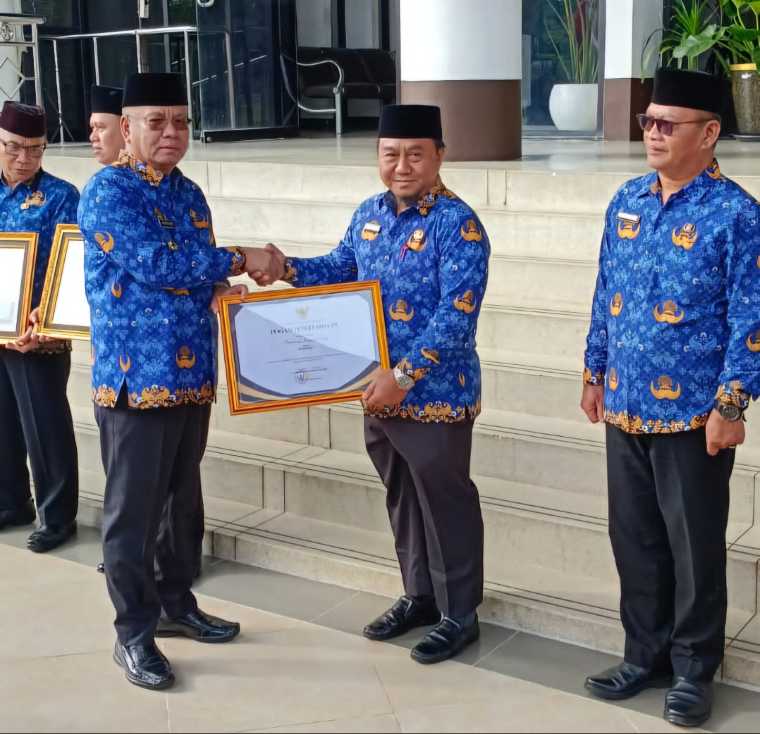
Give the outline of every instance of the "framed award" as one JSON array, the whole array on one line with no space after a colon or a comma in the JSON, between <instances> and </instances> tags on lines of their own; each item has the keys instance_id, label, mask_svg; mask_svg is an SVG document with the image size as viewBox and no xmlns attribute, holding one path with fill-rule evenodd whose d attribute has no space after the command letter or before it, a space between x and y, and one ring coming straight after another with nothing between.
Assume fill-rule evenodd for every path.
<instances>
[{"instance_id":1,"label":"framed award","mask_svg":"<svg viewBox=\"0 0 760 734\"><path fill-rule=\"evenodd\" d=\"M306 288L259 291L245 297L229 296L221 299L219 311L231 411L232 415L360 399L375 370L390 366L380 285L376 280Z\"/></svg>"},{"instance_id":2,"label":"framed award","mask_svg":"<svg viewBox=\"0 0 760 734\"><path fill-rule=\"evenodd\" d=\"M31 310L38 237L37 233L0 233L0 344L14 341L26 331Z\"/></svg>"},{"instance_id":3,"label":"framed award","mask_svg":"<svg viewBox=\"0 0 760 734\"><path fill-rule=\"evenodd\" d=\"M40 321L38 325L38 332L43 335L64 339L90 340L90 311L85 292L84 271L84 239L76 225L59 224L56 229L50 256L40 308Z\"/></svg>"}]
</instances>

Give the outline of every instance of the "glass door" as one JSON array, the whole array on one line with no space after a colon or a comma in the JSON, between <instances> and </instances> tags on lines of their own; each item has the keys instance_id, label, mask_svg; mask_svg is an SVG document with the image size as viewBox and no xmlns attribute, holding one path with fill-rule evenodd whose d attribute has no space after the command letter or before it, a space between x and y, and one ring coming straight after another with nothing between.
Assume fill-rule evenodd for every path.
<instances>
[{"instance_id":1,"label":"glass door","mask_svg":"<svg viewBox=\"0 0 760 734\"><path fill-rule=\"evenodd\" d=\"M206 142L264 137L280 137L297 133L298 119L297 107L287 92L284 75L288 74L290 83L296 81L292 60L296 58L295 7L293 0L196 0L198 35L198 77L196 83L199 91L201 135Z\"/></svg>"}]
</instances>

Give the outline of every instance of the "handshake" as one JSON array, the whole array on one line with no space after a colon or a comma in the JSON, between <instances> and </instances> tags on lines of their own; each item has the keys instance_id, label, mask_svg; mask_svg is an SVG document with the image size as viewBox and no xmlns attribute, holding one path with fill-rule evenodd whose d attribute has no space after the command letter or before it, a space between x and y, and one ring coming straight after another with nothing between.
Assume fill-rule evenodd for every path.
<instances>
[{"instance_id":1,"label":"handshake","mask_svg":"<svg viewBox=\"0 0 760 734\"><path fill-rule=\"evenodd\" d=\"M244 270L257 285L262 286L271 285L284 277L286 272L285 255L274 245L270 243L263 248L246 247L240 248L245 256Z\"/></svg>"}]
</instances>

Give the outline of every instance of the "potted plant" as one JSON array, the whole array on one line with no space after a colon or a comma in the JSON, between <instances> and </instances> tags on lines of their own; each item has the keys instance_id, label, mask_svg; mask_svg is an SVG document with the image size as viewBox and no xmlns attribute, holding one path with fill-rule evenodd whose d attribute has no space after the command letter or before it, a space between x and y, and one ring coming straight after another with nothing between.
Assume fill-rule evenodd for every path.
<instances>
[{"instance_id":1,"label":"potted plant","mask_svg":"<svg viewBox=\"0 0 760 734\"><path fill-rule=\"evenodd\" d=\"M744 0L719 0L724 19L725 33L720 44L730 60L728 68L731 77L732 91L738 131L740 135L760 135L760 75L758 71L760 63L760 2Z\"/></svg>"},{"instance_id":2,"label":"potted plant","mask_svg":"<svg viewBox=\"0 0 760 734\"><path fill-rule=\"evenodd\" d=\"M599 57L597 36L598 22L598 0L551 0L548 5L559 23L560 31L558 39L547 26L547 32L566 82L554 84L550 95L549 108L552 120L558 129L569 131L592 131L597 129L598 83Z\"/></svg>"}]
</instances>

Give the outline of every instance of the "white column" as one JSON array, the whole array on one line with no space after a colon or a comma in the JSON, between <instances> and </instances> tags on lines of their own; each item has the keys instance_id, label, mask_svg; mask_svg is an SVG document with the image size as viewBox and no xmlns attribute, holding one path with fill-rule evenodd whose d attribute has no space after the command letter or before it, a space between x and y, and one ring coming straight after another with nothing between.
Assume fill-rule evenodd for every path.
<instances>
[{"instance_id":1,"label":"white column","mask_svg":"<svg viewBox=\"0 0 760 734\"><path fill-rule=\"evenodd\" d=\"M400 0L401 100L406 103L428 103L441 105L449 158L456 160L519 158L521 131L520 83L522 75L522 0L422 0Z\"/></svg>"},{"instance_id":2,"label":"white column","mask_svg":"<svg viewBox=\"0 0 760 734\"><path fill-rule=\"evenodd\" d=\"M0 106L8 99L19 101L19 90L10 96L6 93L13 92L19 83L20 78L16 70L21 68L21 57L22 51L19 47L0 46L0 80ZM21 0L0 0L0 13L21 13Z\"/></svg>"}]
</instances>

